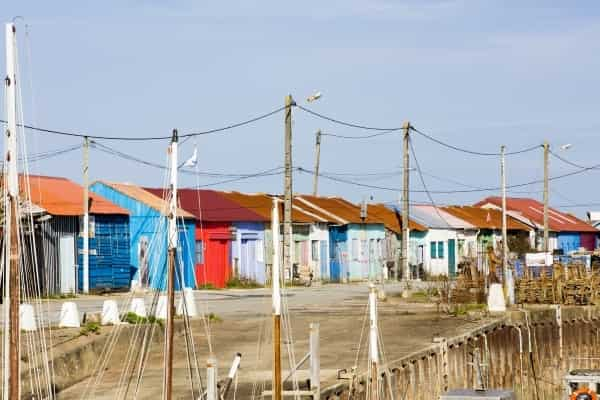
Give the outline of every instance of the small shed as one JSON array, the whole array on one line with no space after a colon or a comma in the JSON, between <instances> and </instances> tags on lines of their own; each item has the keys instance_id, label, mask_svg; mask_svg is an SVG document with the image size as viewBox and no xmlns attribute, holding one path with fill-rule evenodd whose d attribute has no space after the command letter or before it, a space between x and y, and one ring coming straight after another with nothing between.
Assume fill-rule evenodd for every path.
<instances>
[{"instance_id":1,"label":"small shed","mask_svg":"<svg viewBox=\"0 0 600 400\"><path fill-rule=\"evenodd\" d=\"M83 261L82 248L83 240L81 236L83 229L83 187L65 178L42 176L30 176L20 178L21 187L26 187L28 183L31 202L44 210L46 215L37 218L36 244L41 290L46 295L73 293L83 290ZM128 290L130 283L129 215L127 210L94 193L89 193L89 291Z\"/></svg>"},{"instance_id":2,"label":"small shed","mask_svg":"<svg viewBox=\"0 0 600 400\"><path fill-rule=\"evenodd\" d=\"M158 196L154 195L138 186L130 184L97 181L90 186L91 191L103 196L129 212L129 243L132 286L137 287L146 287L163 290L166 286L166 277L168 242L168 223L167 219L168 203ZM193 288L197 285L194 272L195 226L194 216L182 209L177 209L178 221L179 245L177 257L176 280L176 288L181 288L181 276L183 276L183 286Z\"/></svg>"}]
</instances>

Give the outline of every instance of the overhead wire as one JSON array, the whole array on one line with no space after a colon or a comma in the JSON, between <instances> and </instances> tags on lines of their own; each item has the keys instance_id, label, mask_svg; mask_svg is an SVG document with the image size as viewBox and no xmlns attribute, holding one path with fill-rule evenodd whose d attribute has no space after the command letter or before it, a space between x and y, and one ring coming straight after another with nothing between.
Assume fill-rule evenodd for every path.
<instances>
[{"instance_id":1,"label":"overhead wire","mask_svg":"<svg viewBox=\"0 0 600 400\"><path fill-rule=\"evenodd\" d=\"M143 141L166 140L170 140L173 135L157 136L133 137L131 136L111 136L95 135L78 132L73 132L44 128L26 124L19 125L33 131L73 137L86 138L104 140L127 141ZM243 121L226 125L221 127L207 130L179 134L180 139L191 137L206 135L223 132L236 128L251 124L260 120L265 119L280 112L285 109L285 105L271 111ZM7 123L7 121L0 119L0 123Z\"/></svg>"},{"instance_id":2,"label":"overhead wire","mask_svg":"<svg viewBox=\"0 0 600 400\"><path fill-rule=\"evenodd\" d=\"M338 119L322 114L300 105L296 105L296 109L297 108L309 114L319 118L325 120L341 125L348 127L366 130L381 131L386 131L390 132L397 131L403 129L402 127L395 127L389 128L368 126L357 123L349 122Z\"/></svg>"}]
</instances>

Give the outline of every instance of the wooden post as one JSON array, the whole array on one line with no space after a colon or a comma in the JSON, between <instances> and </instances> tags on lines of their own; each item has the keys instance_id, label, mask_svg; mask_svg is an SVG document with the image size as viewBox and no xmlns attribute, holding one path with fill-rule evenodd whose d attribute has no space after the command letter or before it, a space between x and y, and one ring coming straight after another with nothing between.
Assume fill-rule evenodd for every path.
<instances>
[{"instance_id":1,"label":"wooden post","mask_svg":"<svg viewBox=\"0 0 600 400\"><path fill-rule=\"evenodd\" d=\"M544 240L544 245L543 250L548 253L549 249L549 236L548 215L549 193L548 195L549 177L549 144L546 140L543 145L544 155L544 176L543 199L543 218Z\"/></svg>"},{"instance_id":2,"label":"wooden post","mask_svg":"<svg viewBox=\"0 0 600 400\"><path fill-rule=\"evenodd\" d=\"M4 398L10 400L20 400L20 330L19 315L20 293L20 264L18 222L18 206L19 196L17 166L17 117L16 98L17 94L16 67L16 28L12 22L5 25L6 41L6 67L7 75L5 79L6 93L7 127L5 134L5 156L4 161L7 168L7 180L8 186L5 190L6 195L4 199L5 225L5 281L5 296L4 301L5 307L5 331L4 388Z\"/></svg>"},{"instance_id":3,"label":"wooden post","mask_svg":"<svg viewBox=\"0 0 600 400\"><path fill-rule=\"evenodd\" d=\"M218 370L217 359L212 354L207 361L207 400L218 400L219 398L218 390L217 386L218 378Z\"/></svg>"},{"instance_id":4,"label":"wooden post","mask_svg":"<svg viewBox=\"0 0 600 400\"><path fill-rule=\"evenodd\" d=\"M89 186L88 176L89 162L89 138L84 136L83 151L83 225L82 239L83 243L82 255L83 263L82 267L83 277L82 287L85 294L89 293L89 192L88 194Z\"/></svg>"},{"instance_id":5,"label":"wooden post","mask_svg":"<svg viewBox=\"0 0 600 400\"><path fill-rule=\"evenodd\" d=\"M313 394L313 399L320 400L320 344L319 323L311 323L310 326L309 347L310 355L310 389L314 391Z\"/></svg>"}]
</instances>

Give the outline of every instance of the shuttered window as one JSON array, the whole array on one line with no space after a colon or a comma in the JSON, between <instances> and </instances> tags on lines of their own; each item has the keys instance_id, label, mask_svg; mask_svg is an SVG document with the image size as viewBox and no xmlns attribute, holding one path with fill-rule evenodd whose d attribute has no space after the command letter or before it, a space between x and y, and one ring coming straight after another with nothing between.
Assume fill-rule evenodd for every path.
<instances>
[{"instance_id":1,"label":"shuttered window","mask_svg":"<svg viewBox=\"0 0 600 400\"><path fill-rule=\"evenodd\" d=\"M437 255L439 259L443 259L444 257L444 243L443 241L439 241L437 244L438 249L437 254Z\"/></svg>"},{"instance_id":2,"label":"shuttered window","mask_svg":"<svg viewBox=\"0 0 600 400\"><path fill-rule=\"evenodd\" d=\"M201 240L197 240L195 244L195 249L196 263L199 264L203 264L204 262L203 245L203 241Z\"/></svg>"},{"instance_id":3,"label":"shuttered window","mask_svg":"<svg viewBox=\"0 0 600 400\"><path fill-rule=\"evenodd\" d=\"M431 243L430 241L430 255L431 259L433 259L437 258L437 243L432 241Z\"/></svg>"}]
</instances>

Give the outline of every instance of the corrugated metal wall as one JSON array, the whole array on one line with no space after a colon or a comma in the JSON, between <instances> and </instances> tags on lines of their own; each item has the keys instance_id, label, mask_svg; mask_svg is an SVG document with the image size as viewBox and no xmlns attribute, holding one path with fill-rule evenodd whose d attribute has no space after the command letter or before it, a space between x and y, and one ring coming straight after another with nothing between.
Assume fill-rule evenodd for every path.
<instances>
[{"instance_id":1,"label":"corrugated metal wall","mask_svg":"<svg viewBox=\"0 0 600 400\"><path fill-rule=\"evenodd\" d=\"M38 248L38 264L40 268L41 290L42 294L47 296L61 293L60 280L60 249L59 245L61 237L70 236L74 237L73 256L76 260L76 250L75 245L79 227L78 221L78 217L53 216L50 220L44 221L40 223L39 228L36 232L37 236L36 241Z\"/></svg>"},{"instance_id":2,"label":"corrugated metal wall","mask_svg":"<svg viewBox=\"0 0 600 400\"><path fill-rule=\"evenodd\" d=\"M129 217L125 215L94 215L94 234L89 240L89 291L120 290L128 290L130 286L132 269L130 262ZM78 290L83 291L83 238L79 237L78 242Z\"/></svg>"}]
</instances>

